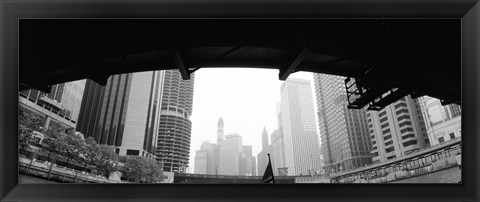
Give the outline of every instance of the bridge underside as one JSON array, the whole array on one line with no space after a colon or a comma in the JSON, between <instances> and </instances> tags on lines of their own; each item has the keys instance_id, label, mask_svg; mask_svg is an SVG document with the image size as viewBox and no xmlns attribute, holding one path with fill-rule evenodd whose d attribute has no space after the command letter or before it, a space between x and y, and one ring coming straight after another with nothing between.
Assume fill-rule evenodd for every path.
<instances>
[{"instance_id":1,"label":"bridge underside","mask_svg":"<svg viewBox=\"0 0 480 202\"><path fill-rule=\"evenodd\" d=\"M31 88L47 91L52 84L89 78L105 86L108 76L122 73L157 70L179 69L184 79L188 79L190 74L200 68L239 67L279 69L279 79L284 80L292 73L302 71L343 76L348 77L345 82L350 108L361 108L368 105L370 109L379 109L409 94L415 97L426 95L441 99L443 104L455 103L460 104L461 86L461 43L460 20L329 20L315 19L290 20L270 19L258 20L211 19L111 20L46 20L20 19L20 66L19 70L20 90Z\"/></svg>"}]
</instances>

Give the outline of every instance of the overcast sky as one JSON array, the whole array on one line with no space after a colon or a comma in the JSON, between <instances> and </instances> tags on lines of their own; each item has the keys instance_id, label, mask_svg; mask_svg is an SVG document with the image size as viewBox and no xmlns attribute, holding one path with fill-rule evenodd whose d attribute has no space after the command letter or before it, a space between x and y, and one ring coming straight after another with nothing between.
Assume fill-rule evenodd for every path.
<instances>
[{"instance_id":1,"label":"overcast sky","mask_svg":"<svg viewBox=\"0 0 480 202\"><path fill-rule=\"evenodd\" d=\"M224 135L236 133L243 137L243 145L252 145L253 149L253 155L256 156L261 150L261 137L264 125L269 135L277 128L276 104L280 101L280 87L282 83L278 78L278 70L266 69L230 68L206 68L195 71L195 76L193 106L193 112L190 118L192 122L192 127L189 168L193 173L194 160L196 151L200 149L201 143L208 140L212 143L216 143L218 118L222 117L224 121ZM312 89L314 88L312 73L302 72L297 72L289 76L289 78L298 78L310 80ZM315 108L317 101L313 100Z\"/></svg>"}]
</instances>

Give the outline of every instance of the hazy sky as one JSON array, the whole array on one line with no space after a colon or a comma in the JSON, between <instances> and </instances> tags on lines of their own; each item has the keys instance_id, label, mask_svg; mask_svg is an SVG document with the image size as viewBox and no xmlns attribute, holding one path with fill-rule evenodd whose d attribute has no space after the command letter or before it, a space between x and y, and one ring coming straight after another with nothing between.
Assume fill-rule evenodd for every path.
<instances>
[{"instance_id":1,"label":"hazy sky","mask_svg":"<svg viewBox=\"0 0 480 202\"><path fill-rule=\"evenodd\" d=\"M278 78L278 70L266 69L230 68L206 68L195 71L195 76L193 106L193 112L190 118L192 122L192 129L189 166L191 172L193 171L194 161L196 151L200 149L201 143L208 140L212 143L216 143L217 135L217 126L218 120L221 116L224 121L224 135L236 133L243 137L243 145L252 145L253 149L253 155L256 156L261 150L261 137L264 125L269 135L277 128L277 121L276 106L280 99L280 87L282 83ZM310 80L312 89L314 88L312 73L302 72L297 72L289 76L289 78L298 78ZM315 99L313 100L316 109Z\"/></svg>"}]
</instances>

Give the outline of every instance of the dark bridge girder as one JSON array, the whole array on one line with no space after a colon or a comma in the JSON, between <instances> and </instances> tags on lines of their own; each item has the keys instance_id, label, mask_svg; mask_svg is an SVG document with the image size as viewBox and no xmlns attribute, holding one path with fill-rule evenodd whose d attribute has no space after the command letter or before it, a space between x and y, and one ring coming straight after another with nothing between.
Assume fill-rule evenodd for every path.
<instances>
[{"instance_id":1,"label":"dark bridge girder","mask_svg":"<svg viewBox=\"0 0 480 202\"><path fill-rule=\"evenodd\" d=\"M427 95L441 99L446 103L459 103L461 86L460 57L460 20L321 20L288 20L272 19L258 20L211 19L103 20L46 20L20 19L20 89L34 88L45 91L53 84L88 78L104 85L110 75L123 73L156 70L179 69L184 79L189 79L189 74L201 68L234 67L247 67L279 69L279 79L286 79L292 72L303 71L343 76L353 78L356 88L362 89L361 93L352 93L359 99L352 99L349 106L353 108L361 108L367 105L372 109L381 108L402 97L409 94L416 97ZM388 96L382 96L393 89L397 90Z\"/></svg>"}]
</instances>

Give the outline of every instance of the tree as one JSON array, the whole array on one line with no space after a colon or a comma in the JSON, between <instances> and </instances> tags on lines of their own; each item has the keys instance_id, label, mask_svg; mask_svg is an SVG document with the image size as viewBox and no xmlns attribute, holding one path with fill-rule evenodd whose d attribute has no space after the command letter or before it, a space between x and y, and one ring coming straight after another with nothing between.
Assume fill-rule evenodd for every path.
<instances>
[{"instance_id":1,"label":"tree","mask_svg":"<svg viewBox=\"0 0 480 202\"><path fill-rule=\"evenodd\" d=\"M111 171L117 171L118 157L118 156L115 152L115 147L107 145L102 145L94 144L89 147L91 153L91 160L90 160L94 166L96 166L97 170L106 177L108 178Z\"/></svg>"},{"instance_id":2,"label":"tree","mask_svg":"<svg viewBox=\"0 0 480 202\"><path fill-rule=\"evenodd\" d=\"M20 109L19 112L18 122L19 124L19 148L23 150L24 149L26 149L33 139L33 131L41 131L42 121L43 123L42 117L34 113L27 110L24 110Z\"/></svg>"},{"instance_id":3,"label":"tree","mask_svg":"<svg viewBox=\"0 0 480 202\"><path fill-rule=\"evenodd\" d=\"M148 168L146 174L145 172L148 181L155 183L160 183L164 178L162 170L163 170L163 167L161 163L153 159L151 159L145 158L148 164Z\"/></svg>"},{"instance_id":4,"label":"tree","mask_svg":"<svg viewBox=\"0 0 480 202\"><path fill-rule=\"evenodd\" d=\"M157 183L163 180L162 165L155 160L144 157L136 156L122 156L119 160L124 163L124 164L121 170L124 177L130 181L132 180L138 182L144 181Z\"/></svg>"},{"instance_id":5,"label":"tree","mask_svg":"<svg viewBox=\"0 0 480 202\"><path fill-rule=\"evenodd\" d=\"M141 182L141 178L145 168L144 162L141 157L137 156L123 156L119 159L124 164L121 170L123 178L124 176L128 181Z\"/></svg>"},{"instance_id":6,"label":"tree","mask_svg":"<svg viewBox=\"0 0 480 202\"><path fill-rule=\"evenodd\" d=\"M45 130L44 129L45 137L42 145L42 147L48 151L48 157L49 159L51 153L61 154L65 151L66 147L67 146L65 142L60 140L65 136L64 132L65 130L62 126L58 124L54 124L54 122L51 122L50 127Z\"/></svg>"},{"instance_id":7,"label":"tree","mask_svg":"<svg viewBox=\"0 0 480 202\"><path fill-rule=\"evenodd\" d=\"M85 146L85 141L79 136L74 134L73 130L72 132L66 133L62 136L61 135L59 140L63 146L63 148L62 155L66 157L67 157L67 163L68 165L70 159L79 160L80 160L80 157L79 152L82 151Z\"/></svg>"}]
</instances>

